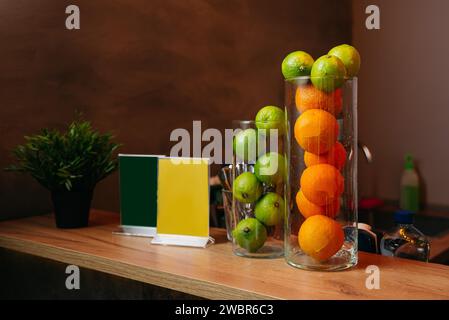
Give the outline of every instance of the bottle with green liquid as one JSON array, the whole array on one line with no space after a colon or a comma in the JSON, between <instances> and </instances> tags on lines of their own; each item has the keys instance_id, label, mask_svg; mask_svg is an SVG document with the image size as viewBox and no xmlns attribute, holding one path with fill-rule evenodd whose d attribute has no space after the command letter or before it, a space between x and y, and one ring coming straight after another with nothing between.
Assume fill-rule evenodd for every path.
<instances>
[{"instance_id":1,"label":"bottle with green liquid","mask_svg":"<svg viewBox=\"0 0 449 320\"><path fill-rule=\"evenodd\" d=\"M419 210L419 197L420 199L419 190L419 178L414 166L413 157L408 154L405 158L404 170L402 174L401 180L400 201L400 209L405 210L416 212Z\"/></svg>"}]
</instances>

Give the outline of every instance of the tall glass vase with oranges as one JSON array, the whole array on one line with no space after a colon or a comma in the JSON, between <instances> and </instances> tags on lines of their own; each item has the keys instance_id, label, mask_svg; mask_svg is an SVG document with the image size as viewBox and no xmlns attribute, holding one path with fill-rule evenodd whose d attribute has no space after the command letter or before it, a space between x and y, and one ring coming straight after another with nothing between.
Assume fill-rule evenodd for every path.
<instances>
[{"instance_id":1,"label":"tall glass vase with oranges","mask_svg":"<svg viewBox=\"0 0 449 320\"><path fill-rule=\"evenodd\" d=\"M309 75L285 79L285 104L289 135L289 151L288 161L289 177L288 186L290 198L290 205L287 214L285 230L285 258L290 265L307 270L342 270L357 264L357 79L345 70L345 64L338 58L329 54L313 62Z\"/></svg>"}]
</instances>

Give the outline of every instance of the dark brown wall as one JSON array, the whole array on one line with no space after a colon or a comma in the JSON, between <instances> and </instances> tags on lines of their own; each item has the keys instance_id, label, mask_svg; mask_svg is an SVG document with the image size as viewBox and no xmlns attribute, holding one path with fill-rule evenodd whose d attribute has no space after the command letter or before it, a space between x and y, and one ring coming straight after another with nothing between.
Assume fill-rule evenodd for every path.
<instances>
[{"instance_id":1,"label":"dark brown wall","mask_svg":"<svg viewBox=\"0 0 449 320\"><path fill-rule=\"evenodd\" d=\"M208 1L194 0L114 0L41 1L5 0L0 2L0 131L0 168L11 162L9 152L27 134L32 134L42 127L48 126L60 128L72 118L75 109L79 110L101 130L112 130L125 145L120 152L133 153L170 153L169 133L177 127L191 128L193 120L203 120L203 127L229 128L231 119L252 119L257 109L267 104L282 104L283 91L279 65L285 54L296 49L305 49L315 56L323 54L334 45L351 40L351 2L338 0L289 1L223 0ZM48 193L28 177L0 172L0 206L3 217L42 213L50 210ZM99 208L118 210L117 174L98 185L94 205ZM81 31L65 30L65 6L72 3L81 6Z\"/></svg>"}]
</instances>

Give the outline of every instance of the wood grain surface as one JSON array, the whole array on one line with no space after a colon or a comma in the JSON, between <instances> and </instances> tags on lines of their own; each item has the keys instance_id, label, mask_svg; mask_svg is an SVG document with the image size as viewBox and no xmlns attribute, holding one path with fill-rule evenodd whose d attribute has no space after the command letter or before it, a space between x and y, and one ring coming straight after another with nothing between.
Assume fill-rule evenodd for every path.
<instances>
[{"instance_id":1,"label":"wood grain surface","mask_svg":"<svg viewBox=\"0 0 449 320\"><path fill-rule=\"evenodd\" d=\"M149 239L123 236L112 234L119 222L118 214L92 210L89 228L66 230L56 229L52 215L48 215L0 222L0 246L5 248L91 269L211 299L449 299L449 266L431 264L370 254L360 253L358 266L350 270L339 272L316 272L299 270L287 265L283 259L264 260L243 258L233 255L230 243L226 241L224 230L212 229L211 233L216 239L216 244L205 249L174 247L151 245ZM377 265L380 269L380 290L368 290L365 286L367 275L364 271L368 265Z\"/></svg>"}]
</instances>

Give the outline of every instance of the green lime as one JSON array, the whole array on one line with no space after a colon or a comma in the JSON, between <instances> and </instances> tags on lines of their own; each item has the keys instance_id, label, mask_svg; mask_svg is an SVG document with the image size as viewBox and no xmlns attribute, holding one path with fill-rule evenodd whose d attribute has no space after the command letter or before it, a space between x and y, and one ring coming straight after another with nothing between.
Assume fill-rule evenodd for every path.
<instances>
[{"instance_id":1,"label":"green lime","mask_svg":"<svg viewBox=\"0 0 449 320\"><path fill-rule=\"evenodd\" d=\"M255 252L263 246L267 238L267 231L264 225L255 218L246 218L238 223L236 227L232 232L233 237L239 246L245 249L250 252Z\"/></svg>"},{"instance_id":2,"label":"green lime","mask_svg":"<svg viewBox=\"0 0 449 320\"><path fill-rule=\"evenodd\" d=\"M234 153L238 159L247 162L255 163L257 152L257 131L251 127L250 129L246 129L239 132L234 138L233 145Z\"/></svg>"},{"instance_id":3,"label":"green lime","mask_svg":"<svg viewBox=\"0 0 449 320\"><path fill-rule=\"evenodd\" d=\"M288 79L301 76L309 76L311 71L312 66L314 62L313 57L309 54L303 51L296 51L287 55L284 59L281 66L282 73L285 79Z\"/></svg>"},{"instance_id":4,"label":"green lime","mask_svg":"<svg viewBox=\"0 0 449 320\"><path fill-rule=\"evenodd\" d=\"M238 176L235 180L233 184L233 194L235 198L239 201L243 203L250 203L255 202L259 199L262 194L263 190L263 186L253 173L249 172L244 172Z\"/></svg>"},{"instance_id":5,"label":"green lime","mask_svg":"<svg viewBox=\"0 0 449 320\"><path fill-rule=\"evenodd\" d=\"M262 182L271 185L275 185L282 182L284 180L285 168L286 162L284 157L280 154L276 152L270 152L261 156L257 161L254 167L254 172L257 178Z\"/></svg>"},{"instance_id":6,"label":"green lime","mask_svg":"<svg viewBox=\"0 0 449 320\"><path fill-rule=\"evenodd\" d=\"M314 86L320 90L327 92L331 92L343 85L346 74L346 70L345 66L341 60L335 56L331 55L325 55L316 60L312 67L311 76L311 80Z\"/></svg>"},{"instance_id":7,"label":"green lime","mask_svg":"<svg viewBox=\"0 0 449 320\"><path fill-rule=\"evenodd\" d=\"M264 195L257 203L255 207L255 217L266 226L272 226L276 225L282 221L284 216L285 211L284 199L280 195L276 193L271 192Z\"/></svg>"},{"instance_id":8,"label":"green lime","mask_svg":"<svg viewBox=\"0 0 449 320\"><path fill-rule=\"evenodd\" d=\"M284 132L285 124L285 116L284 111L280 108L276 106L266 106L261 108L256 115L255 119L256 127L259 129L266 129L268 134L271 129L278 129L278 136L282 136Z\"/></svg>"},{"instance_id":9,"label":"green lime","mask_svg":"<svg viewBox=\"0 0 449 320\"><path fill-rule=\"evenodd\" d=\"M352 46L347 44L343 44L335 47L330 50L328 54L338 57L342 61L345 66L348 77L352 77L357 76L360 68L361 60L360 55L356 48Z\"/></svg>"}]
</instances>

